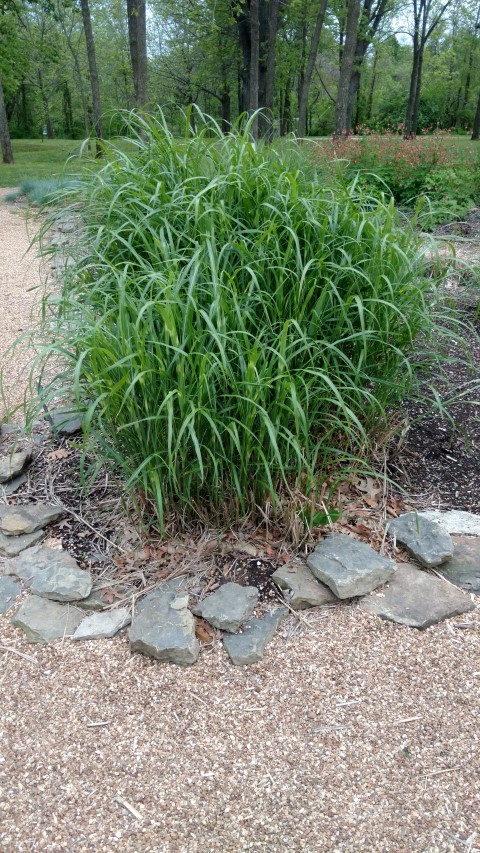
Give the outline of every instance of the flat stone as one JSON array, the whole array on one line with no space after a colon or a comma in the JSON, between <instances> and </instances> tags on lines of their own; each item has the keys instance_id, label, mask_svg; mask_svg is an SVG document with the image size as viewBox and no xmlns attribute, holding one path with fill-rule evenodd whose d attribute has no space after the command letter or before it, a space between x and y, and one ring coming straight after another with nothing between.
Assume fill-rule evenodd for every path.
<instances>
[{"instance_id":1,"label":"flat stone","mask_svg":"<svg viewBox=\"0 0 480 853\"><path fill-rule=\"evenodd\" d=\"M361 609L375 614L384 619L408 626L424 629L445 619L473 610L475 606L469 597L445 581L433 576L411 564L399 564L394 576L381 593L375 593L362 599L359 605Z\"/></svg>"},{"instance_id":2,"label":"flat stone","mask_svg":"<svg viewBox=\"0 0 480 853\"><path fill-rule=\"evenodd\" d=\"M125 588L118 586L113 586L111 587L93 587L89 595L83 599L75 601L76 606L85 611L94 611L99 612L103 610L113 602L105 597L109 589L122 595L125 593Z\"/></svg>"},{"instance_id":3,"label":"flat stone","mask_svg":"<svg viewBox=\"0 0 480 853\"><path fill-rule=\"evenodd\" d=\"M289 589L292 594L289 603L294 610L301 610L334 602L338 600L329 588L317 580L307 566L299 561L293 561L278 568L270 578L282 589Z\"/></svg>"},{"instance_id":4,"label":"flat stone","mask_svg":"<svg viewBox=\"0 0 480 853\"><path fill-rule=\"evenodd\" d=\"M2 423L0 426L0 436L5 436L13 434L19 434L21 431L21 427L16 424L12 423Z\"/></svg>"},{"instance_id":5,"label":"flat stone","mask_svg":"<svg viewBox=\"0 0 480 853\"><path fill-rule=\"evenodd\" d=\"M28 478L25 474L21 474L8 482L0 485L0 496L4 496L7 497L15 493L26 483Z\"/></svg>"},{"instance_id":6,"label":"flat stone","mask_svg":"<svg viewBox=\"0 0 480 853\"><path fill-rule=\"evenodd\" d=\"M13 625L23 630L29 642L36 643L47 643L59 638L72 635L84 617L83 613L75 607L47 600L31 594L22 604L11 621Z\"/></svg>"},{"instance_id":7,"label":"flat stone","mask_svg":"<svg viewBox=\"0 0 480 853\"><path fill-rule=\"evenodd\" d=\"M65 246L68 242L68 238L57 232L51 235L50 234L49 242L51 246L60 247Z\"/></svg>"},{"instance_id":8,"label":"flat stone","mask_svg":"<svg viewBox=\"0 0 480 853\"><path fill-rule=\"evenodd\" d=\"M37 545L27 549L13 559L6 561L4 568L5 574L12 574L21 578L27 583L34 594L47 599L67 602L85 598L90 594L92 586L92 578L90 573L80 568L74 558L64 551Z\"/></svg>"},{"instance_id":9,"label":"flat stone","mask_svg":"<svg viewBox=\"0 0 480 853\"><path fill-rule=\"evenodd\" d=\"M55 432L59 433L61 435L72 435L82 430L83 418L82 414L67 407L63 407L55 410L49 413L51 424Z\"/></svg>"},{"instance_id":10,"label":"flat stone","mask_svg":"<svg viewBox=\"0 0 480 853\"><path fill-rule=\"evenodd\" d=\"M390 559L380 555L367 545L344 534L336 534L330 536L316 546L315 550L310 554L306 562L316 578L327 585L338 598L342 599L364 595L389 580L395 571L397 565Z\"/></svg>"},{"instance_id":11,"label":"flat stone","mask_svg":"<svg viewBox=\"0 0 480 853\"><path fill-rule=\"evenodd\" d=\"M468 592L474 593L480 596L480 539L475 536L459 536L453 535L452 538L454 545L454 553L452 557L440 567L438 571L447 579L452 583Z\"/></svg>"},{"instance_id":12,"label":"flat stone","mask_svg":"<svg viewBox=\"0 0 480 853\"><path fill-rule=\"evenodd\" d=\"M0 459L0 483L5 483L12 480L21 473L29 462L32 455L27 451L19 451Z\"/></svg>"},{"instance_id":13,"label":"flat stone","mask_svg":"<svg viewBox=\"0 0 480 853\"><path fill-rule=\"evenodd\" d=\"M21 553L24 550L36 544L44 535L43 528L33 533L20 535L21 536L7 536L0 531L0 555L8 557L14 557Z\"/></svg>"},{"instance_id":14,"label":"flat stone","mask_svg":"<svg viewBox=\"0 0 480 853\"><path fill-rule=\"evenodd\" d=\"M161 661L167 661L182 665L187 665L195 663L199 655L200 645L195 635L195 621L190 611L185 607L178 608L178 597L175 592L167 592L157 589L143 599L141 609L136 610L133 623L128 631L132 652L138 652Z\"/></svg>"},{"instance_id":15,"label":"flat stone","mask_svg":"<svg viewBox=\"0 0 480 853\"><path fill-rule=\"evenodd\" d=\"M80 223L78 218L66 216L62 216L57 219L55 224L58 231L62 232L69 233L73 231L78 230Z\"/></svg>"},{"instance_id":16,"label":"flat stone","mask_svg":"<svg viewBox=\"0 0 480 853\"><path fill-rule=\"evenodd\" d=\"M0 577L0 613L5 613L11 608L16 598L21 592L21 585L18 580L8 576Z\"/></svg>"},{"instance_id":17,"label":"flat stone","mask_svg":"<svg viewBox=\"0 0 480 853\"><path fill-rule=\"evenodd\" d=\"M131 619L129 610L125 608L120 608L116 610L107 611L102 613L97 612L85 617L73 635L73 640L90 640L95 639L110 638L114 636L122 629L131 623Z\"/></svg>"},{"instance_id":18,"label":"flat stone","mask_svg":"<svg viewBox=\"0 0 480 853\"><path fill-rule=\"evenodd\" d=\"M452 510L447 512L433 511L426 511L417 514L421 517L437 523L446 531L450 534L454 534L462 536L480 536L480 516L469 512Z\"/></svg>"},{"instance_id":19,"label":"flat stone","mask_svg":"<svg viewBox=\"0 0 480 853\"><path fill-rule=\"evenodd\" d=\"M235 633L252 614L258 602L259 592L257 588L252 586L244 586L230 582L225 584L194 607L192 611L215 627L228 632Z\"/></svg>"},{"instance_id":20,"label":"flat stone","mask_svg":"<svg viewBox=\"0 0 480 853\"><path fill-rule=\"evenodd\" d=\"M288 610L284 607L279 607L275 611L265 614L263 619L255 618L248 621L243 625L241 633L237 634L224 633L223 643L234 665L246 665L255 663L262 659L266 645L271 641L279 625L288 615Z\"/></svg>"},{"instance_id":21,"label":"flat stone","mask_svg":"<svg viewBox=\"0 0 480 853\"><path fill-rule=\"evenodd\" d=\"M453 543L449 534L436 523L419 515L415 512L410 512L400 516L389 523L388 528L389 537L394 537L401 546L422 565L428 568L440 565L453 555Z\"/></svg>"},{"instance_id":22,"label":"flat stone","mask_svg":"<svg viewBox=\"0 0 480 853\"><path fill-rule=\"evenodd\" d=\"M0 508L0 531L7 535L20 535L28 533L32 533L49 524L58 520L64 516L64 510L60 507L42 503L37 504L19 505Z\"/></svg>"}]
</instances>

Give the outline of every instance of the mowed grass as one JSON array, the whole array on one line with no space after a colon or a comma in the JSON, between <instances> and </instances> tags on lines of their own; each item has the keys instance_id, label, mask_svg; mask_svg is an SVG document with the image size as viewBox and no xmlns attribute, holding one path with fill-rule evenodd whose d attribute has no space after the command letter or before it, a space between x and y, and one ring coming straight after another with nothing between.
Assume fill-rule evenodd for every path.
<instances>
[{"instance_id":1,"label":"mowed grass","mask_svg":"<svg viewBox=\"0 0 480 853\"><path fill-rule=\"evenodd\" d=\"M83 142L76 140L12 140L15 162L12 166L0 163L0 187L18 187L24 180L48 180L61 177L65 175L77 174L81 172L84 164L90 160L88 156L79 157Z\"/></svg>"}]
</instances>

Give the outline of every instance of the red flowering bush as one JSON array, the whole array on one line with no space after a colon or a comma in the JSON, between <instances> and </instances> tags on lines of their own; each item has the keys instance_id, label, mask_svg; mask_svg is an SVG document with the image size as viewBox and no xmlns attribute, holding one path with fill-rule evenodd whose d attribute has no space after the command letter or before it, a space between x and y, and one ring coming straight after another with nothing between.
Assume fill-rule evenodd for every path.
<instances>
[{"instance_id":1,"label":"red flowering bush","mask_svg":"<svg viewBox=\"0 0 480 853\"><path fill-rule=\"evenodd\" d=\"M455 144L446 131L420 138L404 139L400 134L401 127L396 132L380 135L362 127L363 137L342 136L327 142L312 143L308 155L312 163L324 170L341 170L347 178L352 178L360 173L360 179L363 184L391 193L397 203L407 206L414 206L422 195L427 195L438 212L437 219L461 214L477 203L480 197L480 162L478 152L472 148Z\"/></svg>"}]
</instances>

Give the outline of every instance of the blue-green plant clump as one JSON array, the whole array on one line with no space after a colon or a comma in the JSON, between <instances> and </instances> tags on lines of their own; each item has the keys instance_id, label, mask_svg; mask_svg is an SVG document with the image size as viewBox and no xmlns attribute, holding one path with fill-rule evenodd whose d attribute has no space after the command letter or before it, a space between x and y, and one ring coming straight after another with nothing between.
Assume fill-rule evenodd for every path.
<instances>
[{"instance_id":1,"label":"blue-green plant clump","mask_svg":"<svg viewBox=\"0 0 480 853\"><path fill-rule=\"evenodd\" d=\"M87 407L87 432L100 454L124 474L128 488L151 501L162 530L174 515L233 520L258 507L279 513L292 494L312 498L328 467L362 454L369 432L384 422L386 409L410 389L416 372L412 353L419 331L425 344L434 325L431 282L426 276L413 223L401 225L393 202L371 197L355 184L322 185L294 142L268 146L253 142L247 126L224 137L213 121L197 114L194 134L187 117L185 139L173 139L161 114L156 118L129 118L130 153L113 146L106 149L104 167L94 171L68 199L83 220L74 263L65 273L60 294L47 296L44 307L45 359L52 355L57 375L45 393L60 396L69 391Z\"/></svg>"}]
</instances>

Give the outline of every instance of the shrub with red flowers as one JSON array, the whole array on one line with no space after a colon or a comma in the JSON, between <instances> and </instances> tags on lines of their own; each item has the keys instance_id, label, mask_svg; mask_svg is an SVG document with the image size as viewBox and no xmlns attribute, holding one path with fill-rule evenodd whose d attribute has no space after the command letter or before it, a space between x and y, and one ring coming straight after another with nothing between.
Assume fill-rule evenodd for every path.
<instances>
[{"instance_id":1,"label":"shrub with red flowers","mask_svg":"<svg viewBox=\"0 0 480 853\"><path fill-rule=\"evenodd\" d=\"M379 135L362 127L362 136L342 136L327 142L311 142L307 153L312 163L323 171L339 171L349 178L358 177L362 184L369 186L374 190L390 193L397 203L409 207L415 206L421 196L427 195L432 205L432 222L461 215L480 201L480 160L478 151L468 145L458 144L445 130L429 136L405 139L401 135L401 126L394 132Z\"/></svg>"}]
</instances>

